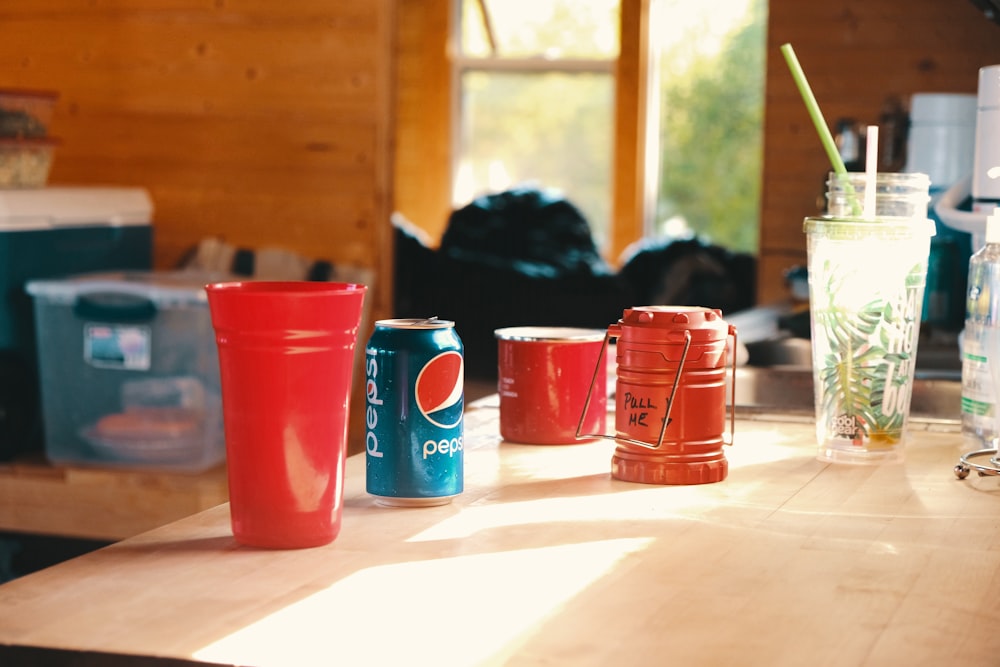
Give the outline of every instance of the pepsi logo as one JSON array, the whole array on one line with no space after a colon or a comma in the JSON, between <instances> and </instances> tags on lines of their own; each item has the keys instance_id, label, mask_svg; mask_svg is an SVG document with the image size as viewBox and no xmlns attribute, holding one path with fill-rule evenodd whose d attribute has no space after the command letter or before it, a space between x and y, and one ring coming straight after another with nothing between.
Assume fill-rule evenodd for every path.
<instances>
[{"instance_id":1,"label":"pepsi logo","mask_svg":"<svg viewBox=\"0 0 1000 667\"><path fill-rule=\"evenodd\" d=\"M441 428L453 428L461 423L464 406L463 396L464 360L460 353L453 351L446 351L432 358L421 369L415 381L415 397L417 406L422 415L431 423Z\"/></svg>"}]
</instances>

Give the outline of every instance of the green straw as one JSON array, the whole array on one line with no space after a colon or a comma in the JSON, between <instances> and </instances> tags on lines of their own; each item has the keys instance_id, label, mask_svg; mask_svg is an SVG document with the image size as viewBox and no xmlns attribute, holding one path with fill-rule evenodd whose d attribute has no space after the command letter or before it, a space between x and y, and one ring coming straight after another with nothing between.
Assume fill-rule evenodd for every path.
<instances>
[{"instance_id":1,"label":"green straw","mask_svg":"<svg viewBox=\"0 0 1000 667\"><path fill-rule=\"evenodd\" d=\"M808 111L834 169L837 174L846 174L846 168L813 93L791 45L786 42L780 49L788 65L794 80L805 103Z\"/></svg>"},{"instance_id":2,"label":"green straw","mask_svg":"<svg viewBox=\"0 0 1000 667\"><path fill-rule=\"evenodd\" d=\"M813 93L791 45L787 43L779 47L782 53L805 104L835 173L839 176L846 176L847 170ZM856 197L852 197L854 204L852 208L857 216L862 212ZM853 194L853 189L845 178L845 183L848 194Z\"/></svg>"}]
</instances>

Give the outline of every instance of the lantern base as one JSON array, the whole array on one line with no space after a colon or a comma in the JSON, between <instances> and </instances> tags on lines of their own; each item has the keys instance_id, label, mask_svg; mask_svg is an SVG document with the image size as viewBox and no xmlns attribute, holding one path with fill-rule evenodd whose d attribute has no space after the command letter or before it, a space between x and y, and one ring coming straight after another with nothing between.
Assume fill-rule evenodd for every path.
<instances>
[{"instance_id":1,"label":"lantern base","mask_svg":"<svg viewBox=\"0 0 1000 667\"><path fill-rule=\"evenodd\" d=\"M712 483L722 481L728 476L728 462L721 449L704 453L692 454L671 454L650 449L639 451L632 447L618 446L612 459L612 477L623 481L663 485L686 485Z\"/></svg>"}]
</instances>

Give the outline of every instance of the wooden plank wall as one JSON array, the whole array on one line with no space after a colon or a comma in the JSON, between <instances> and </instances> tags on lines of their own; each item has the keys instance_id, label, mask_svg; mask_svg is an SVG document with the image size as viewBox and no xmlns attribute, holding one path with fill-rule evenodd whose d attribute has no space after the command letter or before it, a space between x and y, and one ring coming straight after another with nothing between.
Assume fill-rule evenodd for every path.
<instances>
[{"instance_id":1,"label":"wooden plank wall","mask_svg":"<svg viewBox=\"0 0 1000 667\"><path fill-rule=\"evenodd\" d=\"M62 139L50 180L60 184L128 184L148 187L155 204L155 263L161 268L173 266L201 237L218 234L233 243L253 247L277 245L318 257L383 269L391 264L382 249L391 198L390 130L392 59L392 5L391 1L319 0L94 0L5 0L0 7L0 85L56 89L61 93L51 131ZM387 294L380 289L374 296L384 309Z\"/></svg>"},{"instance_id":2,"label":"wooden plank wall","mask_svg":"<svg viewBox=\"0 0 1000 667\"><path fill-rule=\"evenodd\" d=\"M769 0L764 157L760 238L759 301L766 302L785 297L782 273L789 266L806 261L805 237L802 228L803 218L816 212L817 196L824 192L823 179L831 168L779 49L782 44L791 42L830 127L839 117L853 117L864 123L876 123L884 100L892 94L907 102L914 92L976 93L979 67L1000 64L1000 27L987 19L969 0L827 0L821 3L798 0Z\"/></svg>"},{"instance_id":3,"label":"wooden plank wall","mask_svg":"<svg viewBox=\"0 0 1000 667\"><path fill-rule=\"evenodd\" d=\"M451 118L453 111L453 99L449 36L452 17L452 0L399 0L397 11L397 49L395 162L394 181L394 209L426 232L431 242L436 244L445 230L451 209Z\"/></svg>"},{"instance_id":4,"label":"wooden plank wall","mask_svg":"<svg viewBox=\"0 0 1000 667\"><path fill-rule=\"evenodd\" d=\"M378 276L369 296L375 318L390 315L392 255L388 221L392 202L392 161L391 157L395 3L391 0L7 0L0 3L0 86L54 89L61 94L50 130L64 142L57 152L51 178L53 184L122 184L148 187L155 205L155 267L171 268L204 236L219 236L236 245L250 247L279 246L317 258L372 267ZM352 417L352 441L363 439L363 417ZM364 405L355 398L355 411Z\"/></svg>"}]
</instances>

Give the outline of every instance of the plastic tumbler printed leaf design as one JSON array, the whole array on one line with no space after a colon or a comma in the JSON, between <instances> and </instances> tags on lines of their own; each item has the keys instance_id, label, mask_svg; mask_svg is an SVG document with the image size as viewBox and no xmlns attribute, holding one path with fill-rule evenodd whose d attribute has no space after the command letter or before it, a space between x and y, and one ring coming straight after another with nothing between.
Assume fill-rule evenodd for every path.
<instances>
[{"instance_id":1,"label":"plastic tumbler printed leaf design","mask_svg":"<svg viewBox=\"0 0 1000 667\"><path fill-rule=\"evenodd\" d=\"M906 411L900 407L910 371L911 354L904 352L890 352L893 332L907 314L884 298L872 300L855 312L846 312L836 306L836 295L841 283L835 271L829 271L826 294L828 298L828 306L816 315L829 338L830 346L824 357L821 379L825 388L823 410L825 414L844 418L857 426L854 440L867 436L871 445L883 444L891 447L898 439Z\"/></svg>"}]
</instances>

